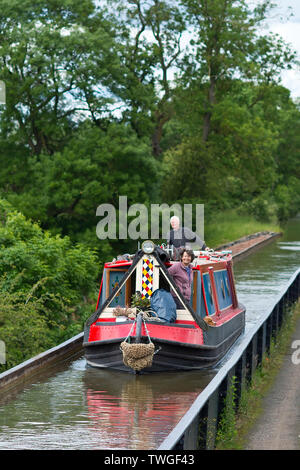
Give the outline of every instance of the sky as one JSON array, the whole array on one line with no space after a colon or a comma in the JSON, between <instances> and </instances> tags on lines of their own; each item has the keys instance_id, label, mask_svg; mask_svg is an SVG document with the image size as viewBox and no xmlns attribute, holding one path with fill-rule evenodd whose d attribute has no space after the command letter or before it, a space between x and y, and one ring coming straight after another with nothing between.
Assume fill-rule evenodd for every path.
<instances>
[{"instance_id":1,"label":"sky","mask_svg":"<svg viewBox=\"0 0 300 470\"><path fill-rule=\"evenodd\" d=\"M300 61L300 0L273 0L278 6L272 12L267 21L268 31L278 33L285 41L291 45L293 49L298 53L298 58ZM289 71L284 71L282 74L282 85L289 89L291 92L292 99L300 98L300 65L299 67ZM294 15L289 18L291 11Z\"/></svg>"}]
</instances>

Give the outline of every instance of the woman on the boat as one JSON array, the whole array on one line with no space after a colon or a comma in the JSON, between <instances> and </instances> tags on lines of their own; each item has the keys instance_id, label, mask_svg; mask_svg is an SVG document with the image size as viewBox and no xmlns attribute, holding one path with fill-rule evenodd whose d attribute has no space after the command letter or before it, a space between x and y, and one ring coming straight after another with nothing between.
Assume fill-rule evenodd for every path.
<instances>
[{"instance_id":1,"label":"woman on the boat","mask_svg":"<svg viewBox=\"0 0 300 470\"><path fill-rule=\"evenodd\" d=\"M194 254L192 250L184 248L180 249L180 261L173 264L168 270L169 273L173 278L177 286L185 299L189 304L191 295L191 288L193 279L192 268L192 262L194 258ZM183 305L173 290L170 290L176 304L177 309L182 309Z\"/></svg>"}]
</instances>

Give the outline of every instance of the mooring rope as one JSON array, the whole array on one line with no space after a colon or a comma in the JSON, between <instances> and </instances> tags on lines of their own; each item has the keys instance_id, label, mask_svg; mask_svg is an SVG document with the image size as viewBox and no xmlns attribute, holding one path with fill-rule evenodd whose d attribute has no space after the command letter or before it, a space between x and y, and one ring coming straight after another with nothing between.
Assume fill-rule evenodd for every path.
<instances>
[{"instance_id":1,"label":"mooring rope","mask_svg":"<svg viewBox=\"0 0 300 470\"><path fill-rule=\"evenodd\" d=\"M159 322L163 321L158 316L156 312L150 309L144 310L136 309L136 314L132 309L127 307L123 308L118 306L113 311L114 316L118 317L119 316L123 316L127 317L132 320L136 320L137 317L139 313L142 313L143 317L144 318L153 321L159 321Z\"/></svg>"}]
</instances>

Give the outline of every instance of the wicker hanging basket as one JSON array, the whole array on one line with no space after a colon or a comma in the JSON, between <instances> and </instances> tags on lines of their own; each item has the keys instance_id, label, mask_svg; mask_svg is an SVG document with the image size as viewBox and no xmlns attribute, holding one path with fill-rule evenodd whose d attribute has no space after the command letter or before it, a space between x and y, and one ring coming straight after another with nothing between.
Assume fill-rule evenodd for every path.
<instances>
[{"instance_id":1,"label":"wicker hanging basket","mask_svg":"<svg viewBox=\"0 0 300 470\"><path fill-rule=\"evenodd\" d=\"M136 371L139 371L147 367L151 367L153 359L155 348L154 344L152 342L146 343L128 343L127 341L123 341L120 346L121 350L123 354L123 361L125 365L131 368Z\"/></svg>"}]
</instances>

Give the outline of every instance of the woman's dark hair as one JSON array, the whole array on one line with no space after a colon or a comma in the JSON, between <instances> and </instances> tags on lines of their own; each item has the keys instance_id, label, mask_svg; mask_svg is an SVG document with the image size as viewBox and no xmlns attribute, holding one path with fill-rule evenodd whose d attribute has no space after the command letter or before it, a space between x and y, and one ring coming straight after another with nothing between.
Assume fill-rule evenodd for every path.
<instances>
[{"instance_id":1,"label":"woman's dark hair","mask_svg":"<svg viewBox=\"0 0 300 470\"><path fill-rule=\"evenodd\" d=\"M194 251L189 249L182 247L184 248L181 248L179 253L180 257L180 259L181 261L184 254L185 253L187 253L190 257L191 255L191 263L194 260L195 256L193 252Z\"/></svg>"}]
</instances>

